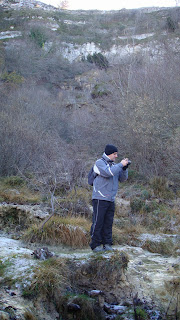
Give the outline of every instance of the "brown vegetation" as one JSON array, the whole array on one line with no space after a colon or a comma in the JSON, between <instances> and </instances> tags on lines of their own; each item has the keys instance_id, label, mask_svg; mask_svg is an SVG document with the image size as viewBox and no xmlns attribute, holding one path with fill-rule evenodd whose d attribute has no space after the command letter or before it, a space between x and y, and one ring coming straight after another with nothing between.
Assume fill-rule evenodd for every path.
<instances>
[{"instance_id":1,"label":"brown vegetation","mask_svg":"<svg viewBox=\"0 0 180 320\"><path fill-rule=\"evenodd\" d=\"M38 225L34 225L29 228L25 233L23 237L24 241L36 242L46 244L54 244L58 245L60 244L74 248L78 247L80 248L87 247L89 240L89 234L84 230L83 226L90 230L90 223L83 218L72 218L68 217L64 218L56 216L54 216L44 225L43 229Z\"/></svg>"},{"instance_id":2,"label":"brown vegetation","mask_svg":"<svg viewBox=\"0 0 180 320\"><path fill-rule=\"evenodd\" d=\"M28 288L24 290L23 295L26 296L33 296L42 295L47 298L52 298L58 290L59 295L66 291L68 286L70 286L69 275L70 273L67 267L66 263L67 263L65 259L58 259L52 258L45 261L41 264L41 267L34 270L34 279L31 284Z\"/></svg>"},{"instance_id":3,"label":"brown vegetation","mask_svg":"<svg viewBox=\"0 0 180 320\"><path fill-rule=\"evenodd\" d=\"M97 69L86 61L70 63L61 56L56 49L45 52L43 47L51 38L56 39L55 34L46 27L47 14L41 13L44 20L38 23L39 12L34 13L36 18L33 23L30 12L23 11L26 24L12 10L10 14L19 27L24 28L24 38L16 40L17 46L10 41L6 50L5 43L1 43L1 57L2 67L0 92L1 98L1 121L0 132L3 137L0 147L2 156L0 162L0 174L5 175L32 172L38 177L56 176L58 183L67 188L71 188L77 184L82 184L82 180L89 166L89 158L94 159L97 155L100 156L104 149L104 145L110 141L118 146L120 151L120 157L129 156L132 160L133 168L149 177L160 175L174 181L174 188L176 192L179 179L178 167L179 159L179 122L178 118L179 102L179 60L175 50L171 44L174 38L167 38L163 41L158 38L162 57L155 59L151 58L151 50L145 55L135 53L112 65L106 71ZM135 26L136 31L151 32L153 23L158 32L165 27L158 15L151 13L152 19L144 13L139 16L137 11L130 11L125 13L121 12L101 18L98 27L104 29L108 28L108 37L117 25L120 32L124 29L126 24ZM62 37L68 37L72 26L63 24L60 28ZM169 12L170 19L178 23L178 8ZM66 15L62 12L53 16L57 22ZM119 19L125 23L122 30L119 25ZM2 12L2 19L5 23L6 12ZM77 17L72 14L71 19L76 21ZM96 99L92 98L95 89ZM24 79L24 83L20 83L19 79ZM88 30L85 24L84 33ZM149 30L143 29L148 26Z\"/></svg>"},{"instance_id":4,"label":"brown vegetation","mask_svg":"<svg viewBox=\"0 0 180 320\"><path fill-rule=\"evenodd\" d=\"M124 285L121 289L121 285L125 280L124 271L127 267L128 259L127 255L122 252L116 251L106 257L101 256L91 257L85 262L56 258L51 258L45 261L41 262L41 265L33 270L33 278L30 285L29 284L24 287L23 294L25 298L30 298L40 304L45 303L47 310L51 303L51 311L53 305L58 313L66 319L69 320L76 314L79 320L92 319L104 319L104 313L100 305L100 301L95 297L90 297L89 291L97 286L97 281L100 289L104 289L103 300L111 301L116 296L118 302L124 294ZM27 312L27 318L32 315ZM117 294L121 292L121 297Z\"/></svg>"},{"instance_id":5,"label":"brown vegetation","mask_svg":"<svg viewBox=\"0 0 180 320\"><path fill-rule=\"evenodd\" d=\"M16 12L12 10L0 10L0 29L5 30L12 24L14 28L22 29L23 37L0 42L0 134L3 138L0 142L0 176L0 200L7 203L46 204L52 217L45 223L34 224L34 219L17 209L1 212L1 224L3 229L11 232L14 227L24 232L23 240L30 242L79 248L89 247L91 219L91 189L87 184L87 172L97 157L101 157L106 143L112 143L118 146L120 158L127 156L132 160L128 182L121 185L120 195L129 202L128 208L124 209L117 204L113 231L113 244L138 246L142 244L140 233L155 233L178 234L180 220L178 199L180 182L179 167L180 154L179 107L180 94L179 77L180 62L176 42L179 37L179 9L174 7L168 14L165 10L147 14L134 10L118 12L99 16L99 13L83 13L55 12L50 15L59 26L57 32L48 29L48 13L28 10ZM128 263L128 255L115 251L108 256L100 255L94 256L84 263L76 264L65 259L53 258L40 263L40 267L34 270L34 275L31 285L24 287L23 296L35 299L40 296L45 302L52 301L59 315L69 320L76 316L68 309L68 304L76 304L80 306L78 317L82 320L89 319L93 320L102 319L96 300L81 294L98 286L106 291L107 301L113 302L124 298L123 287L130 294L130 287L126 288L124 271ZM155 54L156 48L152 42L129 39L129 44L134 50L140 45L148 50L142 53L135 50L129 55L112 63L101 57L106 62L104 70L98 63L91 64L83 57L82 61L70 63L59 51L62 42L70 42L78 45L88 41L97 44L106 51L115 43L113 39L116 35L117 44L125 44L120 36L140 34L153 32L158 46L159 54ZM179 254L178 241L176 245L170 240L158 242L147 240L143 242L142 248L152 252L170 256ZM172 293L179 288L179 279L167 282L167 290ZM27 310L24 315L25 319L36 319L31 310ZM5 265L0 263L1 274L3 276ZM77 16L86 23L80 26ZM64 20L72 19L73 24L66 24ZM98 26L96 34L91 26ZM145 317L141 310L135 310ZM52 40L53 46L48 48ZM167 34L161 34L166 29Z\"/></svg>"}]
</instances>

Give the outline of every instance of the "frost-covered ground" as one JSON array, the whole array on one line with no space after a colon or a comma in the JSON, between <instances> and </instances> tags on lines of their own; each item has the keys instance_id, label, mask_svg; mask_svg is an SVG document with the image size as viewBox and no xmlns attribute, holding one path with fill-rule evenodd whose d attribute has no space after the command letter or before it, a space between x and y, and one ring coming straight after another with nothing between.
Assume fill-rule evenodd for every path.
<instances>
[{"instance_id":1,"label":"frost-covered ground","mask_svg":"<svg viewBox=\"0 0 180 320\"><path fill-rule=\"evenodd\" d=\"M180 278L180 257L166 257L156 253L151 253L146 250L144 250L140 247L122 246L114 246L115 249L126 252L129 256L129 260L127 272L127 279L136 289L140 298L148 297L161 301L162 305L168 306L169 300L171 296L171 293L169 289L167 291L167 284L172 282ZM1 234L0 239L0 261L8 263L6 269L6 277L9 277L17 281L16 285L18 288L18 283L24 283L29 282L33 274L33 267L37 266L40 261L35 259L32 254L34 249L38 247L33 245L30 249L19 240L15 240ZM80 249L74 250L61 247L54 247L48 246L49 251L53 252L60 257L66 257L83 261L87 259L94 254L90 249ZM154 235L146 234L141 235L141 239L155 239L156 241L163 238L163 235L154 237Z\"/></svg>"}]
</instances>

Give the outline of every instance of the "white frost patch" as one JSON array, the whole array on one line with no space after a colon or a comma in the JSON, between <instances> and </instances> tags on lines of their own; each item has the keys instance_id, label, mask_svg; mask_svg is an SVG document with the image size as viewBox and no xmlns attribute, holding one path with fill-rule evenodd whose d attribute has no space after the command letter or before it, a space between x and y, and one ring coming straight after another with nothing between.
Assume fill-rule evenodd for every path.
<instances>
[{"instance_id":1,"label":"white frost patch","mask_svg":"<svg viewBox=\"0 0 180 320\"><path fill-rule=\"evenodd\" d=\"M164 241L168 239L172 239L170 240L175 241L177 240L177 235L159 234L141 234L139 237L140 240L143 241L149 240L155 242L159 242Z\"/></svg>"},{"instance_id":2,"label":"white frost patch","mask_svg":"<svg viewBox=\"0 0 180 320\"><path fill-rule=\"evenodd\" d=\"M148 251L138 247L133 247L127 246L121 247L117 246L116 249L121 250L127 253L129 257L129 260L127 272L127 276L129 280L133 285L138 293L139 298L143 299L144 296L149 297L153 296L156 297L157 303L163 299L163 305L167 308L169 302L171 297L166 288L166 283L175 279L179 279L180 273L179 267L180 263L180 257L165 257L160 254L148 252Z\"/></svg>"},{"instance_id":3,"label":"white frost patch","mask_svg":"<svg viewBox=\"0 0 180 320\"><path fill-rule=\"evenodd\" d=\"M9 38L13 38L22 36L22 35L21 31L3 31L5 32L0 32L0 40Z\"/></svg>"},{"instance_id":4,"label":"white frost patch","mask_svg":"<svg viewBox=\"0 0 180 320\"><path fill-rule=\"evenodd\" d=\"M118 39L126 40L132 38L130 39L135 39L140 40L148 38L154 36L154 33L148 33L146 34L137 35L125 36L118 36ZM115 38L114 39L115 41Z\"/></svg>"},{"instance_id":5,"label":"white frost patch","mask_svg":"<svg viewBox=\"0 0 180 320\"><path fill-rule=\"evenodd\" d=\"M6 269L6 276L10 277L13 279L18 279L18 278L22 279L22 281L32 278L33 273L32 268L37 265L38 261L34 259L31 255L32 254L32 250L23 247L23 245L21 241L8 238L1 236L0 237L0 259L4 262L9 262L9 264Z\"/></svg>"},{"instance_id":6,"label":"white frost patch","mask_svg":"<svg viewBox=\"0 0 180 320\"><path fill-rule=\"evenodd\" d=\"M0 249L1 247L0 253L0 257L8 257L12 255L19 254L31 254L32 252L32 251L26 248L23 248L23 244L18 240L10 239L11 238L1 237L0 235Z\"/></svg>"},{"instance_id":7,"label":"white frost patch","mask_svg":"<svg viewBox=\"0 0 180 320\"><path fill-rule=\"evenodd\" d=\"M87 22L83 21L77 21L79 22L68 20L64 20L63 22L66 24L73 25L71 24L78 25L83 25Z\"/></svg>"},{"instance_id":8,"label":"white frost patch","mask_svg":"<svg viewBox=\"0 0 180 320\"><path fill-rule=\"evenodd\" d=\"M16 258L11 259L11 265L7 268L6 272L6 276L11 276L12 280L13 279L21 278L24 281L26 282L27 280L32 278L33 274L33 270L32 270L37 264L37 260L32 260L25 258L18 257Z\"/></svg>"},{"instance_id":9,"label":"white frost patch","mask_svg":"<svg viewBox=\"0 0 180 320\"><path fill-rule=\"evenodd\" d=\"M121 252L127 252L129 259L128 267L126 273L128 283L131 283L138 293L139 298L148 297L154 296L157 300L161 301L166 308L170 300L170 295L166 288L166 283L180 277L180 271L179 267L180 263L180 257L164 257L163 255L149 252L139 247L123 246L112 246ZM4 236L0 236L0 260L11 262L5 269L6 276L9 276L18 281L22 282L26 285L31 279L33 275L33 267L39 265L41 262L32 257L32 250L25 248L21 241L8 238ZM76 263L82 264L86 262L90 257L95 256L91 249L71 249L61 246L48 246L49 251L54 252L59 257L64 258L64 257L76 260ZM156 237L148 234L145 234L141 236L144 240L149 237L153 237L153 239L160 239L165 235L156 235ZM105 252L104 256L108 256L110 254ZM173 237L177 239L178 235Z\"/></svg>"}]
</instances>

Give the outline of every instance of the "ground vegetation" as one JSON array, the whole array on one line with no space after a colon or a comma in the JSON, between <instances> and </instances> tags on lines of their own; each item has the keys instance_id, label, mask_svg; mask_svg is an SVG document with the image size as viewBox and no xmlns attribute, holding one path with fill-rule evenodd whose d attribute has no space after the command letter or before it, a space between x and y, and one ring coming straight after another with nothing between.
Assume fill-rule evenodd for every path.
<instances>
[{"instance_id":1,"label":"ground vegetation","mask_svg":"<svg viewBox=\"0 0 180 320\"><path fill-rule=\"evenodd\" d=\"M0 214L1 230L31 245L61 246L70 250L80 249L87 250L89 245L92 210L91 201L91 188L87 183L87 174L96 158L101 156L107 143L116 144L119 150L119 159L129 157L132 162L129 171L129 180L121 185L117 198L113 232L113 243L117 246L121 245L139 247L143 250L175 259L179 254L179 215L180 175L179 171L180 149L179 107L180 95L179 77L180 61L179 34L180 12L179 8L150 10L123 10L106 13L90 11L72 12L65 10L47 11L39 9L29 9L24 7L17 10L1 6L0 11L0 119L0 134L2 138L0 142ZM40 268L34 269L34 279L24 286L22 295L35 300L43 297L50 309L49 298L53 304L53 308L66 319L87 319L87 314L93 319L103 319L104 315L99 308L98 302L87 294L87 277L96 288L97 280L101 281L102 290L106 287L107 280L113 269L116 280L124 276L118 273L120 264L125 270L129 261L127 255L115 253L109 258L97 257L85 262L80 268L74 271L72 261L53 258L42 263ZM95 43L96 51L86 56L82 53L79 58L71 61L67 58L72 48L76 50L87 43ZM136 319L148 319L146 304L136 299L131 315ZM119 45L132 48L132 51L114 60L108 56L109 50ZM174 290L179 290L179 281L176 274L175 282L167 280L167 289L174 294ZM47 209L47 216L32 217L32 206L39 206L42 212ZM8 267L8 262L0 260L0 276L2 277ZM20 32L17 37L4 38L5 31ZM26 310L25 319L35 319L32 310ZM147 234L159 235L156 240L142 237ZM107 300L113 302L113 292L107 293ZM169 307L161 316L168 320ZM178 319L178 310L173 311L173 316ZM66 48L67 56L62 55ZM71 309L76 306L77 310Z\"/></svg>"}]
</instances>

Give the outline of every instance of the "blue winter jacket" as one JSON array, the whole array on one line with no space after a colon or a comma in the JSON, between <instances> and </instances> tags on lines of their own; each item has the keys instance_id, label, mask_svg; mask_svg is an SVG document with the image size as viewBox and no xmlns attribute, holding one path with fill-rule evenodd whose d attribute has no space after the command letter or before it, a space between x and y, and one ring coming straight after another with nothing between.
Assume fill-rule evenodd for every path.
<instances>
[{"instance_id":1,"label":"blue winter jacket","mask_svg":"<svg viewBox=\"0 0 180 320\"><path fill-rule=\"evenodd\" d=\"M93 188L92 199L96 199L109 201L113 202L115 199L116 194L118 189L118 181L122 182L127 180L128 176L128 170L123 170L123 166L121 163L117 163L117 164L109 159L107 155L104 153L101 159L98 159L93 167L94 171L97 175L93 183Z\"/></svg>"}]
</instances>

